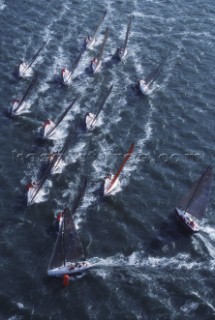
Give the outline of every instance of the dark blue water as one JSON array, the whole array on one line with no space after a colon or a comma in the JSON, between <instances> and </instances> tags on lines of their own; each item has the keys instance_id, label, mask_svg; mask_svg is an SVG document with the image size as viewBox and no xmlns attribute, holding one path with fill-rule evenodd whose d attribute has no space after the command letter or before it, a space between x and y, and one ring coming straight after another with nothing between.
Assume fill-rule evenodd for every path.
<instances>
[{"instance_id":1,"label":"dark blue water","mask_svg":"<svg viewBox=\"0 0 215 320\"><path fill-rule=\"evenodd\" d=\"M0 82L1 109L0 204L1 209L0 234L0 319L130 319L215 319L214 282L215 258L214 193L213 189L205 217L201 223L201 232L193 236L188 236L179 225L174 212L176 202L200 175L208 164L212 165L215 154L214 143L214 35L214 4L210 1L142 1L138 0L124 1L103 0L99 1L24 1L0 0L1 45L0 56L1 75ZM71 282L68 288L63 288L61 280L48 278L46 272L56 235L52 227L53 214L75 199L83 175L87 175L89 181L85 196L75 216L75 220L87 257L99 257L100 268L92 270L79 280ZM25 208L24 185L36 177L42 161L47 154L59 150L62 146L68 133L87 111L94 112L113 82L113 91L99 118L98 125L92 133L84 134L79 131L73 139L61 173L49 178L49 193L43 201ZM4 114L12 100L22 95L29 83L29 79L17 79L13 73L21 60L29 60L45 40L46 45L33 67L38 73L38 79L28 101L31 105L30 113L11 119ZM63 133L58 141L41 145L35 142L35 132L44 120L50 117L54 122L76 95L80 100L68 115L61 129ZM109 11L98 35L96 44L93 50L85 52L75 73L72 85L68 87L59 86L56 81L63 67L71 68L81 49L85 36L92 33L105 9ZM136 148L121 177L121 191L114 196L101 201L98 195L101 179L109 172L115 172L132 142ZM137 81L144 77L166 57L165 65L150 94L145 98L134 88ZM107 25L111 32L104 51L104 61L100 73L90 77L86 69L97 52ZM123 44L129 13L133 16L127 57L123 63L115 63L111 58L117 47Z\"/></svg>"}]
</instances>

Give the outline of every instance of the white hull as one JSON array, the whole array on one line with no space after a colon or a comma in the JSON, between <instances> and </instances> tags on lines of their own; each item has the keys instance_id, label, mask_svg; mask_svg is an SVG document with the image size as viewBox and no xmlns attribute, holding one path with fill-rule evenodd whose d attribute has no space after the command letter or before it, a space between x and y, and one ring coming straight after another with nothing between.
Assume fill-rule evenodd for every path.
<instances>
[{"instance_id":1,"label":"white hull","mask_svg":"<svg viewBox=\"0 0 215 320\"><path fill-rule=\"evenodd\" d=\"M27 102L23 102L20 107L19 107L17 111L16 110L17 106L18 108L19 103L20 102L16 101L12 104L11 108L8 109L10 110L8 110L11 116L16 116L26 113L28 113L30 108L30 104Z\"/></svg>"},{"instance_id":2,"label":"white hull","mask_svg":"<svg viewBox=\"0 0 215 320\"><path fill-rule=\"evenodd\" d=\"M143 95L147 95L149 90L149 88L147 84L146 84L144 80L140 80L139 83L139 88L141 92Z\"/></svg>"},{"instance_id":3,"label":"white hull","mask_svg":"<svg viewBox=\"0 0 215 320\"><path fill-rule=\"evenodd\" d=\"M114 194L120 190L120 182L118 177L112 186L111 187L110 189L110 186L113 180L114 176L114 175L109 176L111 177L106 177L105 179L104 186L104 190L103 192L106 197L106 195L110 195Z\"/></svg>"},{"instance_id":4,"label":"white hull","mask_svg":"<svg viewBox=\"0 0 215 320\"><path fill-rule=\"evenodd\" d=\"M88 113L86 116L85 120L85 124L88 131L89 130L93 129L93 125L94 126L96 122L97 121L93 122L95 118L95 114L91 113Z\"/></svg>"},{"instance_id":5,"label":"white hull","mask_svg":"<svg viewBox=\"0 0 215 320\"><path fill-rule=\"evenodd\" d=\"M27 205L30 205L34 203L35 202L35 198L32 202L32 199L36 191L37 187L36 183L35 186L33 185L30 187L29 188L27 192Z\"/></svg>"},{"instance_id":6,"label":"white hull","mask_svg":"<svg viewBox=\"0 0 215 320\"><path fill-rule=\"evenodd\" d=\"M37 191L38 185L37 183L33 182L33 185L29 187L28 186L27 195L27 204L28 206L34 204L34 203L38 203L46 201L49 190L52 184L51 182L47 180L42 188L40 188L39 192L38 192L35 197L35 192Z\"/></svg>"},{"instance_id":7,"label":"white hull","mask_svg":"<svg viewBox=\"0 0 215 320\"><path fill-rule=\"evenodd\" d=\"M48 139L52 137L54 133L54 130L49 136L49 133L55 125L52 121L49 120L50 123L49 124L45 124L40 128L38 129L39 135L41 139Z\"/></svg>"},{"instance_id":8,"label":"white hull","mask_svg":"<svg viewBox=\"0 0 215 320\"><path fill-rule=\"evenodd\" d=\"M27 63L24 62L20 64L19 69L19 76L22 77L28 77L32 75L33 71L31 67L29 67Z\"/></svg>"},{"instance_id":9,"label":"white hull","mask_svg":"<svg viewBox=\"0 0 215 320\"><path fill-rule=\"evenodd\" d=\"M71 84L72 80L72 73L67 69L63 69L62 72L62 80L65 85L67 85Z\"/></svg>"},{"instance_id":10,"label":"white hull","mask_svg":"<svg viewBox=\"0 0 215 320\"><path fill-rule=\"evenodd\" d=\"M182 222L190 231L194 232L198 232L199 230L198 224L197 223L193 218L188 212L184 212L184 210L182 210L176 207L176 212L178 216Z\"/></svg>"},{"instance_id":11,"label":"white hull","mask_svg":"<svg viewBox=\"0 0 215 320\"><path fill-rule=\"evenodd\" d=\"M48 270L47 272L49 276L63 277L65 274L70 275L76 274L77 273L81 273L91 268L97 264L95 263L91 263L88 261L82 261L75 263L67 262L65 266L63 265L60 267Z\"/></svg>"},{"instance_id":12,"label":"white hull","mask_svg":"<svg viewBox=\"0 0 215 320\"><path fill-rule=\"evenodd\" d=\"M95 38L91 39L92 40L85 39L85 48L88 49L92 49L93 45L94 47L95 42Z\"/></svg>"}]
</instances>

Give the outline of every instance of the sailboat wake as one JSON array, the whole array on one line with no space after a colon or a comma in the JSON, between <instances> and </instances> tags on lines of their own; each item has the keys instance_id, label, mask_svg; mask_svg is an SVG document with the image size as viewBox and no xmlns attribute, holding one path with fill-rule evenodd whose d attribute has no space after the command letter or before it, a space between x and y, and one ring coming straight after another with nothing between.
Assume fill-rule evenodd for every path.
<instances>
[{"instance_id":1,"label":"sailboat wake","mask_svg":"<svg viewBox=\"0 0 215 320\"><path fill-rule=\"evenodd\" d=\"M116 268L114 267L121 268L131 269L136 268L147 268L153 269L153 272L160 269L164 270L168 269L169 270L204 270L202 269L208 270L208 266L214 270L215 265L211 260L210 266L205 262L201 262L193 261L188 254L181 253L176 256L171 258L169 257L154 257L150 256L146 257L144 256L144 252L135 252L128 256L127 257L122 254L118 254L114 256L106 258L99 259L97 263L97 268Z\"/></svg>"},{"instance_id":2,"label":"sailboat wake","mask_svg":"<svg viewBox=\"0 0 215 320\"><path fill-rule=\"evenodd\" d=\"M2 11L6 6L4 2L2 1L4 0L0 0L0 10Z\"/></svg>"},{"instance_id":3,"label":"sailboat wake","mask_svg":"<svg viewBox=\"0 0 215 320\"><path fill-rule=\"evenodd\" d=\"M38 196L34 198L34 203L39 203L47 201L47 197L50 191L51 185L52 187L52 182L49 180L47 180L44 185L40 190L37 195ZM34 187L34 184L30 184L32 185L28 188L27 197L27 201L28 205L31 204L31 200L35 193L35 189L36 190L38 186L37 183Z\"/></svg>"},{"instance_id":4,"label":"sailboat wake","mask_svg":"<svg viewBox=\"0 0 215 320\"><path fill-rule=\"evenodd\" d=\"M29 66L24 62L20 64L19 69L19 73L22 78L28 78L32 77L33 73L33 69L31 67L27 67Z\"/></svg>"}]
</instances>

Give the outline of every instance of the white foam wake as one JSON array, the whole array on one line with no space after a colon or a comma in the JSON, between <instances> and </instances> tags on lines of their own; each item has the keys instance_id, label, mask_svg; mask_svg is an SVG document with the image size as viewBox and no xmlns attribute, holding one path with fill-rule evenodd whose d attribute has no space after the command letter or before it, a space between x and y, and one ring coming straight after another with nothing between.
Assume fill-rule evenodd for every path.
<instances>
[{"instance_id":1,"label":"white foam wake","mask_svg":"<svg viewBox=\"0 0 215 320\"><path fill-rule=\"evenodd\" d=\"M3 0L0 0L0 11L3 11L6 7L6 6Z\"/></svg>"},{"instance_id":2,"label":"white foam wake","mask_svg":"<svg viewBox=\"0 0 215 320\"><path fill-rule=\"evenodd\" d=\"M105 267L109 267L132 268L142 268L140 267L149 268L155 270L163 269L174 270L200 270L209 268L214 270L214 261L208 262L201 262L192 260L188 254L182 253L179 254L174 257L162 257L144 256L144 252L135 252L128 256L127 257L122 254L118 254L114 256L99 260L98 266Z\"/></svg>"}]
</instances>

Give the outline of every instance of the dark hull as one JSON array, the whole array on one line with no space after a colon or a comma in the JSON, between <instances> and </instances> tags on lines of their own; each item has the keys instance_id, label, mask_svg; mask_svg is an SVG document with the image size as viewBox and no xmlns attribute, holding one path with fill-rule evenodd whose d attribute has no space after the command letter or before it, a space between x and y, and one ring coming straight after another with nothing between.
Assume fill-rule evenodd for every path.
<instances>
[{"instance_id":1,"label":"dark hull","mask_svg":"<svg viewBox=\"0 0 215 320\"><path fill-rule=\"evenodd\" d=\"M195 234L193 233L198 233L199 231L200 230L196 230L194 229L184 221L184 220L178 213L177 209L175 209L178 219L183 227L190 233Z\"/></svg>"}]
</instances>

